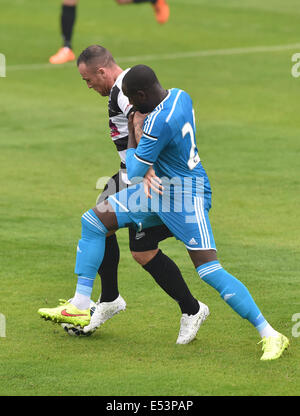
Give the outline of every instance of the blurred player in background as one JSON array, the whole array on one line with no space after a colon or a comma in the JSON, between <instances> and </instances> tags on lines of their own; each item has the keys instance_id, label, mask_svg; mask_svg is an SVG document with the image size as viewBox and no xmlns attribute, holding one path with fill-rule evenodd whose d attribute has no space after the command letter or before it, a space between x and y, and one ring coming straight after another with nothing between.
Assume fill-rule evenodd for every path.
<instances>
[{"instance_id":1,"label":"blurred player in background","mask_svg":"<svg viewBox=\"0 0 300 416\"><path fill-rule=\"evenodd\" d=\"M61 21L60 21L63 44L56 54L50 57L49 62L53 64L62 64L76 59L75 55L72 49L72 38L76 16L77 5L80 0L63 0L61 8ZM117 3L121 5L124 4L139 3L143 3L147 2L152 4L157 22L163 24L167 22L169 18L169 7L166 0L116 0Z\"/></svg>"}]
</instances>

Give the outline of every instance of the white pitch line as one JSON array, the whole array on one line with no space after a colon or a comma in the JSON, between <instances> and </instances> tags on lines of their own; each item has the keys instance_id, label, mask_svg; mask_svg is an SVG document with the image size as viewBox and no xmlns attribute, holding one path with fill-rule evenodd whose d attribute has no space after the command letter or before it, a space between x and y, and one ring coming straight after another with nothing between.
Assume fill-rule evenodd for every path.
<instances>
[{"instance_id":1,"label":"white pitch line","mask_svg":"<svg viewBox=\"0 0 300 416\"><path fill-rule=\"evenodd\" d=\"M260 46L240 48L218 49L205 50L164 54L145 55L122 57L115 58L117 62L121 63L123 62L127 63L131 62L142 63L146 61L152 61L171 60L191 58L196 58L212 56L225 56L256 53L261 53L278 52L287 50L298 49L300 52L300 42L295 44L267 46ZM74 62L62 65L53 65L49 63L37 64L11 65L6 65L7 72L11 71L30 70L35 70L55 68L74 68L76 64Z\"/></svg>"}]
</instances>

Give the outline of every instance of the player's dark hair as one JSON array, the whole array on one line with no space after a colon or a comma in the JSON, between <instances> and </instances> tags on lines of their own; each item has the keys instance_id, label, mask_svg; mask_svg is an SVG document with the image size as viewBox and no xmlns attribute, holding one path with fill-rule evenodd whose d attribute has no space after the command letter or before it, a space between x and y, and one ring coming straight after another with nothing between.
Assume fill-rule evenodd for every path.
<instances>
[{"instance_id":1,"label":"player's dark hair","mask_svg":"<svg viewBox=\"0 0 300 416\"><path fill-rule=\"evenodd\" d=\"M115 61L111 53L105 48L99 45L91 45L84 50L82 51L77 60L77 67L81 63L89 64L93 62L94 61L105 67L112 65L110 64L115 64Z\"/></svg>"},{"instance_id":2,"label":"player's dark hair","mask_svg":"<svg viewBox=\"0 0 300 416\"><path fill-rule=\"evenodd\" d=\"M133 94L140 90L145 91L150 89L156 85L160 85L157 77L154 71L149 67L145 65L136 65L131 68L126 74L123 79L123 83L126 87L127 91Z\"/></svg>"}]
</instances>

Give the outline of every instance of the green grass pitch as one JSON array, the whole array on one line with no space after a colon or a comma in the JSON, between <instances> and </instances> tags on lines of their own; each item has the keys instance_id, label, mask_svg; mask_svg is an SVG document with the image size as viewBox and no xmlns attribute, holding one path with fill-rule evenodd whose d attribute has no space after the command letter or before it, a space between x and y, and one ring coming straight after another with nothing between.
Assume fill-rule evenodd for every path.
<instances>
[{"instance_id":1,"label":"green grass pitch","mask_svg":"<svg viewBox=\"0 0 300 416\"><path fill-rule=\"evenodd\" d=\"M264 315L274 327L290 338L291 346L279 361L260 363L261 351L258 334L247 321L240 319L220 298L218 294L199 279L182 244L172 239L163 242L160 247L176 261L194 295L209 305L211 314L192 343L185 346L175 345L181 315L178 307L130 257L126 229L118 232L121 254L119 273L120 292L127 302L127 310L116 316L89 338L71 338L57 325L41 320L37 313L38 307L56 306L59 298L72 298L75 288L74 261L81 230L80 218L83 212L93 206L99 193L95 188L98 177L114 175L119 165L118 156L109 137L106 100L86 88L74 64L52 67L46 63L60 45L59 22L60 0L2 0L0 15L0 52L6 56L7 76L0 78L0 223L0 312L6 321L6 336L0 337L0 395L37 396L46 395L161 396L233 396L300 395L300 337L292 337L293 315L300 312L300 293L299 284L300 122L299 113L300 79L291 76L292 54L300 52L299 25L300 12L298 0L170 0L171 16L169 24L158 26L149 4L119 6L112 0L88 0L80 2L73 43L76 54L90 44L99 43L109 48L123 68L140 63L152 65L165 88L180 87L192 96L195 107L199 153L211 181L213 192L212 221L220 262L247 286ZM95 301L99 295L100 284L98 277L92 294Z\"/></svg>"}]
</instances>

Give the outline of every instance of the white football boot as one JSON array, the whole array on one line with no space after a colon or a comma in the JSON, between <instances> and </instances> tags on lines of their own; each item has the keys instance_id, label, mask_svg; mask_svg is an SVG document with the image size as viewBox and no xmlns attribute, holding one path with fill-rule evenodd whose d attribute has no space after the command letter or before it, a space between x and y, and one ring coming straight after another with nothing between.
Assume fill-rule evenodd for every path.
<instances>
[{"instance_id":1,"label":"white football boot","mask_svg":"<svg viewBox=\"0 0 300 416\"><path fill-rule=\"evenodd\" d=\"M96 329L106 321L111 318L116 314L126 309L126 303L124 299L119 294L118 298L111 302L96 302L96 308L91 318L89 325L85 326L83 329L85 333Z\"/></svg>"},{"instance_id":2,"label":"white football boot","mask_svg":"<svg viewBox=\"0 0 300 416\"><path fill-rule=\"evenodd\" d=\"M206 319L209 315L209 309L207 305L198 301L200 308L197 314L191 315L183 314L180 323L180 329L178 337L176 344L187 344L193 340L196 336L199 329L201 325Z\"/></svg>"}]
</instances>

